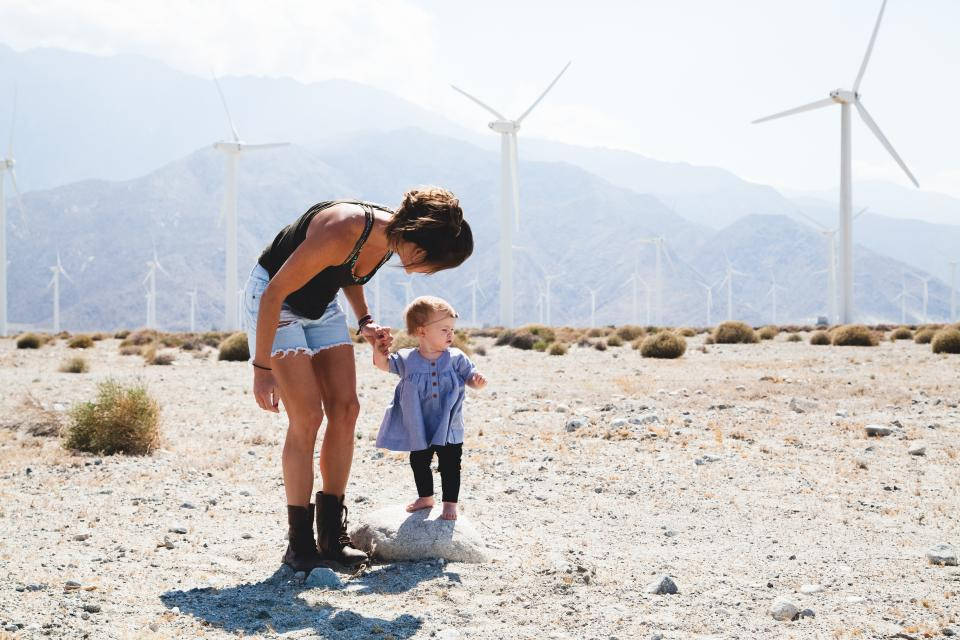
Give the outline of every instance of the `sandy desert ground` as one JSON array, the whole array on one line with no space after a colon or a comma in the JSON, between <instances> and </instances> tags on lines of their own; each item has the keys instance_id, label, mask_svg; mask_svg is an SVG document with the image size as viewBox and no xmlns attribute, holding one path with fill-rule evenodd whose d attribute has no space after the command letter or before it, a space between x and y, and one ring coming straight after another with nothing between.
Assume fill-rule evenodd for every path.
<instances>
[{"instance_id":1,"label":"sandy desert ground","mask_svg":"<svg viewBox=\"0 0 960 640\"><path fill-rule=\"evenodd\" d=\"M379 564L333 588L295 584L279 565L287 531L279 462L285 421L257 409L250 394L250 366L179 352L173 366L146 366L140 357L119 355L117 340L106 340L83 352L92 367L86 375L57 372L62 359L78 354L62 342L33 351L15 350L13 340L0 341L0 638L555 638L918 638L960 634L960 568L930 565L924 555L934 544L960 545L960 356L935 356L926 345L884 342L876 348L822 347L786 342L784 333L771 343L705 347L694 337L683 359L649 361L627 346L602 352L575 347L563 357L493 346L475 360L491 381L486 390L468 393L462 508L487 540L493 561L479 565L431 561ZM162 406L163 446L150 457L75 455L63 449L55 437L29 435L30 402L59 413L93 396L97 382L110 375L125 381L142 378ZM369 350L357 348L362 413L348 504L354 523L366 512L413 497L412 475L403 455L378 452L372 442L395 379L369 366ZM783 623L770 617L769 606L781 596L815 615ZM676 595L649 595L647 584L666 573L680 588ZM871 423L894 427L889 437L868 438L863 427ZM925 456L907 453L916 444L925 444Z\"/></svg>"}]
</instances>

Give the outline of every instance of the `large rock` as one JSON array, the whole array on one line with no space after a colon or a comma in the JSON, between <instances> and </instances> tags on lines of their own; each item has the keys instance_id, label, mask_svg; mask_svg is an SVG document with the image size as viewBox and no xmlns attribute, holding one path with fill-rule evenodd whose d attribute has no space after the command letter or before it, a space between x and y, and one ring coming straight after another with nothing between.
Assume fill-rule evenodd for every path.
<instances>
[{"instance_id":1,"label":"large rock","mask_svg":"<svg viewBox=\"0 0 960 640\"><path fill-rule=\"evenodd\" d=\"M355 546L380 559L389 561L416 560L435 558L444 559L448 561L476 563L485 562L487 558L482 538L463 515L452 521L439 519L441 508L439 504L432 509L408 513L402 505L393 505L368 514L350 532L351 540Z\"/></svg>"}]
</instances>

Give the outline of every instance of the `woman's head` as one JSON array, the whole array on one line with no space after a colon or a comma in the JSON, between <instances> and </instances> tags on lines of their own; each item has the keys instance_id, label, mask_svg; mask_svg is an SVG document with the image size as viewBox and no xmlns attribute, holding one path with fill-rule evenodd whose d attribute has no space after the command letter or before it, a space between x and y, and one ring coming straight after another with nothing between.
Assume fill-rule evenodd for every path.
<instances>
[{"instance_id":1,"label":"woman's head","mask_svg":"<svg viewBox=\"0 0 960 640\"><path fill-rule=\"evenodd\" d=\"M459 266L473 253L473 241L471 229L465 220L457 198L450 192L440 187L416 187L405 193L403 201L386 228L386 234L393 250L397 252L407 272L431 273Z\"/></svg>"},{"instance_id":2,"label":"woman's head","mask_svg":"<svg viewBox=\"0 0 960 640\"><path fill-rule=\"evenodd\" d=\"M432 296L421 296L412 301L405 311L406 330L409 335L417 338L422 346L433 351L441 351L452 345L456 320L458 315L454 308L446 301L441 298Z\"/></svg>"}]
</instances>

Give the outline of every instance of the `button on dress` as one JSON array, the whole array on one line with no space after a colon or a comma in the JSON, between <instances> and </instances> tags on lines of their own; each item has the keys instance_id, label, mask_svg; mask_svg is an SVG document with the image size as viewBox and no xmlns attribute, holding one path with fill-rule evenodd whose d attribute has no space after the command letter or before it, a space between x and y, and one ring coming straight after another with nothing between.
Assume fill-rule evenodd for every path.
<instances>
[{"instance_id":1,"label":"button on dress","mask_svg":"<svg viewBox=\"0 0 960 640\"><path fill-rule=\"evenodd\" d=\"M425 359L416 348L402 349L388 357L389 371L400 376L392 402L387 408L377 437L376 446L395 451L417 451L426 449L431 445L462 444L464 435L463 406L466 382L477 368L461 350L449 347L434 363Z\"/></svg>"}]
</instances>

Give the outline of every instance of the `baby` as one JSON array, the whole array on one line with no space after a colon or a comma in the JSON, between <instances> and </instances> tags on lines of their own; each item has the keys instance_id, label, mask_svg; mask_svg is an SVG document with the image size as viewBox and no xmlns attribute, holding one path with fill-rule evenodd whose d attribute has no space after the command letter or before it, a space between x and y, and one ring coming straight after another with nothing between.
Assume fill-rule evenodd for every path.
<instances>
[{"instance_id":1,"label":"baby","mask_svg":"<svg viewBox=\"0 0 960 640\"><path fill-rule=\"evenodd\" d=\"M395 354L388 353L389 336L379 340L375 346L373 359L375 367L397 374L401 379L396 388L392 402L385 412L376 443L377 447L395 451L408 451L419 498L406 507L408 512L432 508L434 504L433 476L430 467L435 452L437 456L442 488L442 519L456 520L464 426L462 411L466 386L481 390L488 382L463 352L452 345L457 314L449 303L437 297L424 296L416 299L404 310L408 334L418 339L418 348L401 349Z\"/></svg>"}]
</instances>

